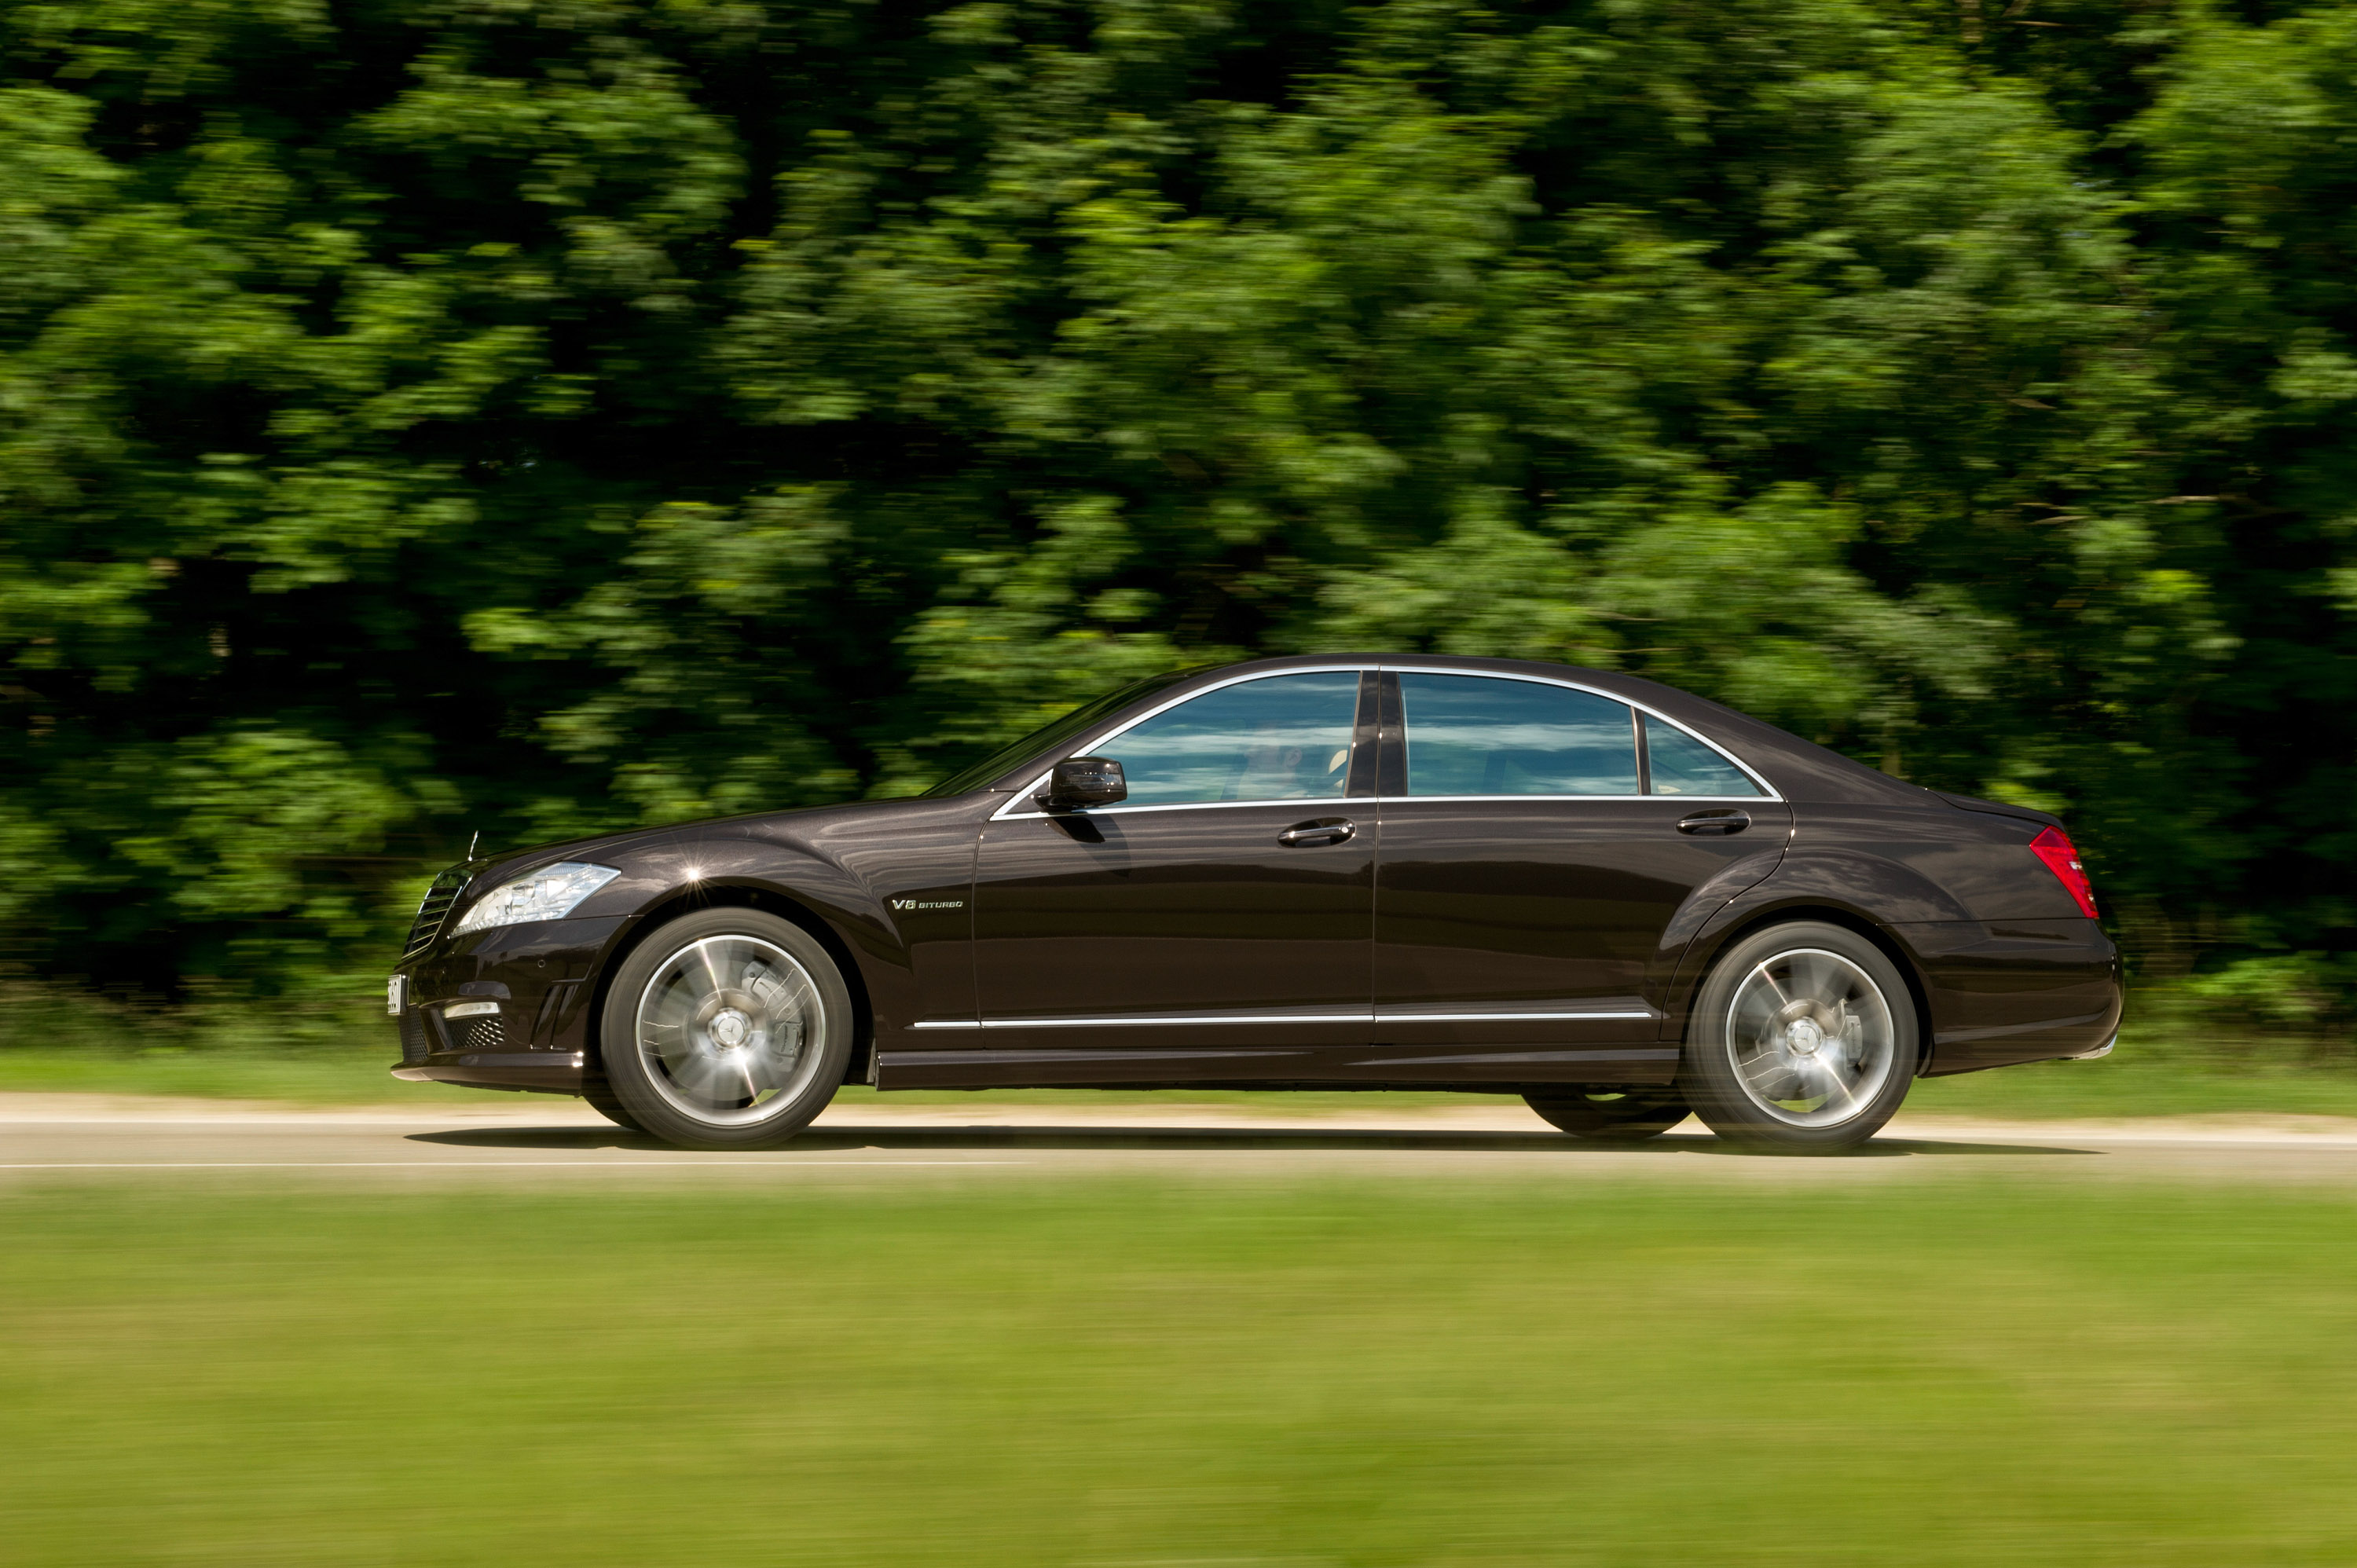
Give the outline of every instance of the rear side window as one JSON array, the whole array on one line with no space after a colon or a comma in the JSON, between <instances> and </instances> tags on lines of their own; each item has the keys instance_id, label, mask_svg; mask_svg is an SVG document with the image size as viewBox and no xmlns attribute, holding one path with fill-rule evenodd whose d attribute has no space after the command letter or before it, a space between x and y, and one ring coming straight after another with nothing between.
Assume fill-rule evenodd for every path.
<instances>
[{"instance_id":1,"label":"rear side window","mask_svg":"<svg viewBox=\"0 0 2357 1568\"><path fill-rule=\"evenodd\" d=\"M1663 795L1759 797L1764 792L1756 783L1726 758L1695 737L1663 722L1648 717L1643 720L1647 742L1648 769L1652 794Z\"/></svg>"},{"instance_id":2,"label":"rear side window","mask_svg":"<svg viewBox=\"0 0 2357 1568\"><path fill-rule=\"evenodd\" d=\"M1095 754L1119 760L1124 766L1129 805L1341 798L1347 789L1360 681L1357 671L1320 671L1267 677L1218 689L1153 716L1095 749Z\"/></svg>"},{"instance_id":3,"label":"rear side window","mask_svg":"<svg viewBox=\"0 0 2357 1568\"><path fill-rule=\"evenodd\" d=\"M1633 711L1626 704L1591 693L1538 682L1485 677L1405 673L1398 675L1406 742L1406 786L1411 796L1635 795L1638 791Z\"/></svg>"}]
</instances>

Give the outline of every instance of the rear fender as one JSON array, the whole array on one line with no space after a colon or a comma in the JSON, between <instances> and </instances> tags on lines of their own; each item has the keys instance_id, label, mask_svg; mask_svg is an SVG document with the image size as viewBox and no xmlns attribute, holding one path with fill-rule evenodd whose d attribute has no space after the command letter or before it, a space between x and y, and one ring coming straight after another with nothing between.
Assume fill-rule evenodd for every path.
<instances>
[{"instance_id":1,"label":"rear fender","mask_svg":"<svg viewBox=\"0 0 2357 1568\"><path fill-rule=\"evenodd\" d=\"M1792 849L1767 877L1732 896L1698 922L1657 1003L1663 1014L1662 1039L1684 1041L1699 987L1721 951L1733 940L1788 912L1792 918L1829 918L1870 936L1898 961L1914 995L1929 1043L1932 1019L1923 1011L1926 985L1921 959L1890 929L1896 924L1970 920L1963 905L1932 881L1900 863L1861 852L1827 846Z\"/></svg>"}]
</instances>

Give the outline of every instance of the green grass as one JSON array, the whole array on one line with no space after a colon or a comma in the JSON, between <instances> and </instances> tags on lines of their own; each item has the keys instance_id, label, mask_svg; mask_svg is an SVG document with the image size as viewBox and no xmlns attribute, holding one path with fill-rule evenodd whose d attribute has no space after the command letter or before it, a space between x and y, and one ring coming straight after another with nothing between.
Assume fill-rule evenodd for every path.
<instances>
[{"instance_id":1,"label":"green grass","mask_svg":"<svg viewBox=\"0 0 2357 1568\"><path fill-rule=\"evenodd\" d=\"M2357 1201L2251 1185L2226 1191L2044 1182L1709 1185L1039 1181L1012 1171L918 1189L573 1197L19 1189L0 1199L1 1485L10 1564L839 1565L1422 1564L2104 1565L2344 1564L2357 1554Z\"/></svg>"},{"instance_id":2,"label":"green grass","mask_svg":"<svg viewBox=\"0 0 2357 1568\"><path fill-rule=\"evenodd\" d=\"M2098 1062L2040 1064L1918 1082L1907 1101L1910 1112L2011 1118L2120 1117L2229 1112L2357 1115L2357 1071L2268 1063L2233 1071L2205 1060L2139 1054L2132 1042L2113 1057ZM327 1105L521 1102L523 1098L393 1079L386 1071L394 1053L382 1046L280 1053L224 1048L143 1053L81 1047L19 1047L0 1048L0 1091L60 1091L265 1100ZM1068 1090L899 1091L881 1096L863 1088L845 1088L839 1102L986 1106L1019 1104L1062 1107L1209 1105L1261 1114L1362 1113L1482 1104L1488 1097L1414 1093Z\"/></svg>"},{"instance_id":3,"label":"green grass","mask_svg":"<svg viewBox=\"0 0 2357 1568\"><path fill-rule=\"evenodd\" d=\"M438 1085L409 1083L392 1079L387 1069L398 1059L398 1048L323 1049L299 1053L229 1048L126 1050L76 1047L17 1047L0 1048L0 1090L188 1096L196 1098L270 1100L317 1104L480 1101L481 1093Z\"/></svg>"},{"instance_id":4,"label":"green grass","mask_svg":"<svg viewBox=\"0 0 2357 1568\"><path fill-rule=\"evenodd\" d=\"M1920 1113L1966 1114L1996 1118L2104 1118L2212 1113L2357 1115L2357 1070L2265 1061L2233 1069L2212 1059L2140 1054L2127 1044L2112 1057L2096 1061L2040 1063L1919 1081L1910 1092L1906 1109Z\"/></svg>"}]
</instances>

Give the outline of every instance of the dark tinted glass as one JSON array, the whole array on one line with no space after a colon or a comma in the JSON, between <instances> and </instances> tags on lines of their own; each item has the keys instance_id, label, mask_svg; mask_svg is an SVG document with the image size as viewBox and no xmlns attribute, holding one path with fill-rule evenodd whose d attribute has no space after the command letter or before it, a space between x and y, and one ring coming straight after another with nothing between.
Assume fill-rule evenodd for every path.
<instances>
[{"instance_id":1,"label":"dark tinted glass","mask_svg":"<svg viewBox=\"0 0 2357 1568\"><path fill-rule=\"evenodd\" d=\"M982 788L1028 757L1049 751L1076 737L1116 710L1195 671L1179 670L1133 682L1080 706L925 790L925 797L950 797Z\"/></svg>"},{"instance_id":2,"label":"dark tinted glass","mask_svg":"<svg viewBox=\"0 0 2357 1568\"><path fill-rule=\"evenodd\" d=\"M1399 678L1407 740L1407 786L1410 795L1635 795L1637 783L1632 712L1626 704L1593 694L1538 682L1481 677L1402 673Z\"/></svg>"},{"instance_id":3,"label":"dark tinted glass","mask_svg":"<svg viewBox=\"0 0 2357 1568\"><path fill-rule=\"evenodd\" d=\"M1657 719L1645 719L1651 789L1655 795L1760 796L1763 792L1749 778L1723 757L1694 736Z\"/></svg>"},{"instance_id":4,"label":"dark tinted glass","mask_svg":"<svg viewBox=\"0 0 2357 1568\"><path fill-rule=\"evenodd\" d=\"M1096 749L1124 764L1129 804L1178 803L1340 798L1347 789L1360 679L1355 671L1275 675L1218 689L1152 717Z\"/></svg>"}]
</instances>

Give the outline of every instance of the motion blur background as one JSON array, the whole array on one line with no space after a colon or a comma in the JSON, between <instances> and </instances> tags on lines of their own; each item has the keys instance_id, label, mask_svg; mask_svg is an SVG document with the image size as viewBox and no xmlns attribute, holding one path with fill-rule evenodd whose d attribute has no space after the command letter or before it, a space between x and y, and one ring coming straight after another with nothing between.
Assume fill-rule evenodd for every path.
<instances>
[{"instance_id":1,"label":"motion blur background","mask_svg":"<svg viewBox=\"0 0 2357 1568\"><path fill-rule=\"evenodd\" d=\"M66 981L154 1004L273 997L275 1038L364 995L430 871L462 853L643 823L918 789L985 746L1138 671L1264 652L1371 649L1528 657L1637 671L1734 703L1910 779L2066 812L2140 977L2330 1052L2357 988L2357 6L2126 0L1729 0L1548 5L688 3L684 0L70 0L0 9L0 943L19 985Z\"/></svg>"},{"instance_id":2,"label":"motion blur background","mask_svg":"<svg viewBox=\"0 0 2357 1568\"><path fill-rule=\"evenodd\" d=\"M1602 1155L1541 1129L1361 1135L1372 1106L1458 1125L1440 1097L1264 1096L1255 1110L1331 1119L1285 1149L1232 1125L1156 1164L1155 1106L1078 1152L941 1131L915 1155L868 1090L762 1168L655 1150L565 1104L392 1083L379 984L427 875L464 854L644 823L909 791L1123 678L1260 652L1429 650L1630 669L1728 702L1913 781L2064 812L2132 964L2130 1034L2115 1058L1919 1084L1909 1114L2357 1110L2357 5L2276 0L0 0L0 1557L30 1564L1231 1563L2342 1564L2357 1560L2357 1213L2346 1121L2295 1155L2096 1142L2083 1123L1896 1134L1842 1162L1724 1160L1698 1135ZM14 1092L78 1087L399 1106L221 1110ZM1075 1115L1044 1090L1007 1114Z\"/></svg>"}]
</instances>

